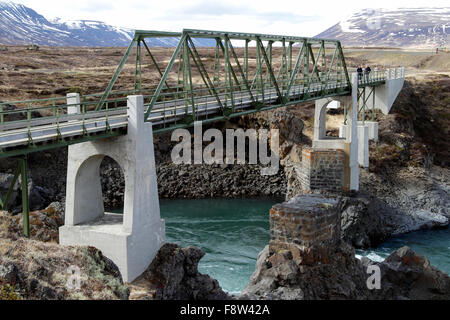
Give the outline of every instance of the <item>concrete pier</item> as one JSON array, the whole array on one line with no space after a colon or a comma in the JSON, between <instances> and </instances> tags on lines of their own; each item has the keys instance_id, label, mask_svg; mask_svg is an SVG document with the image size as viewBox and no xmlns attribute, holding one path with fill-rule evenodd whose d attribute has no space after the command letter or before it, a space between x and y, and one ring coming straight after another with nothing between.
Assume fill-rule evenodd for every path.
<instances>
[{"instance_id":1,"label":"concrete pier","mask_svg":"<svg viewBox=\"0 0 450 320\"><path fill-rule=\"evenodd\" d=\"M127 104L128 108L128 131L126 135L118 137L82 143L69 146L68 158L67 189L65 219L65 225L60 228L60 245L90 245L99 249L118 266L125 282L131 282L146 270L162 244L165 240L165 222L160 218L160 214L153 143L152 124L144 121L144 108L142 96L129 96ZM100 175L100 164L105 156L109 156L119 164L123 171L125 179L124 210L123 214L104 213ZM79 108L74 107L72 112L78 112ZM76 97L70 96L71 101L76 101Z\"/></svg>"}]
</instances>

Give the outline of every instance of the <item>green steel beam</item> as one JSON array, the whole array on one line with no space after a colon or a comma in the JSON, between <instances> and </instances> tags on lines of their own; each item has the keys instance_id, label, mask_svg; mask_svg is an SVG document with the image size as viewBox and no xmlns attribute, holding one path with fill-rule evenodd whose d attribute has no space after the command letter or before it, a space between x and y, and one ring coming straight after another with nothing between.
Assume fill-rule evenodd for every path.
<instances>
[{"instance_id":1,"label":"green steel beam","mask_svg":"<svg viewBox=\"0 0 450 320\"><path fill-rule=\"evenodd\" d=\"M148 107L145 113L145 121L147 121L149 114L157 100L160 93L164 84L165 83L175 61L183 45L187 35L183 33L183 34L174 52L173 53L172 57L161 79Z\"/></svg>"},{"instance_id":2,"label":"green steel beam","mask_svg":"<svg viewBox=\"0 0 450 320\"><path fill-rule=\"evenodd\" d=\"M210 79L207 71L198 53L192 40L188 35L187 37L188 40L191 45L192 51L189 47L189 50L194 61L205 84L209 89L210 93L216 98L216 100L221 108L223 110L223 106L214 85Z\"/></svg>"},{"instance_id":3,"label":"green steel beam","mask_svg":"<svg viewBox=\"0 0 450 320\"><path fill-rule=\"evenodd\" d=\"M300 62L303 58L303 55L308 51L304 49L307 45L306 40L303 44L298 56L289 82L287 86L287 89L285 95L285 101L288 101L290 93L290 91L295 80L296 75L298 71L298 69Z\"/></svg>"},{"instance_id":4,"label":"green steel beam","mask_svg":"<svg viewBox=\"0 0 450 320\"><path fill-rule=\"evenodd\" d=\"M231 32L227 31L212 31L208 30L188 29L183 29L183 33L188 33L191 37L200 38L212 38L219 37L224 39L226 34L230 39L241 40L245 40L247 39L256 41L258 38L262 41L282 41L283 38L289 41L299 42L303 42L305 40L310 43L320 43L321 41L325 41L331 43L335 43L340 41L333 39L326 39L305 37L301 37L280 35L265 34L253 33Z\"/></svg>"},{"instance_id":5,"label":"green steel beam","mask_svg":"<svg viewBox=\"0 0 450 320\"><path fill-rule=\"evenodd\" d=\"M319 59L315 60L312 52L310 46L309 48L311 55L312 60L314 64L313 65L313 69L310 76L308 78L308 84L307 91L308 93L312 82L313 74L317 72L317 63ZM321 46L318 53L318 57L320 57L321 52L323 48L322 46ZM320 82L320 77L319 80Z\"/></svg>"},{"instance_id":6,"label":"green steel beam","mask_svg":"<svg viewBox=\"0 0 450 320\"><path fill-rule=\"evenodd\" d=\"M21 179L22 201L22 205L23 227L23 231L25 236L29 238L30 237L30 233L29 214L30 213L29 206L28 188L27 169L27 159L26 155L19 159L19 163L21 170Z\"/></svg>"},{"instance_id":7,"label":"green steel beam","mask_svg":"<svg viewBox=\"0 0 450 320\"><path fill-rule=\"evenodd\" d=\"M240 83L231 65L230 61L225 59L225 64L229 64L231 72L232 75L234 79L236 84L240 87ZM222 42L220 40L219 45L221 49L223 54L225 55L225 48Z\"/></svg>"},{"instance_id":8,"label":"green steel beam","mask_svg":"<svg viewBox=\"0 0 450 320\"><path fill-rule=\"evenodd\" d=\"M143 43L146 50L148 54L156 68L161 78L163 75L163 74L156 61L156 60L150 50L145 41L146 40L142 40L142 44ZM165 82L166 87L169 88L170 88L167 82Z\"/></svg>"},{"instance_id":9,"label":"green steel beam","mask_svg":"<svg viewBox=\"0 0 450 320\"><path fill-rule=\"evenodd\" d=\"M177 32L155 31L149 30L135 30L135 38L139 37L142 38L162 37L181 37L183 33Z\"/></svg>"},{"instance_id":10,"label":"green steel beam","mask_svg":"<svg viewBox=\"0 0 450 320\"><path fill-rule=\"evenodd\" d=\"M345 59L341 45L340 41L337 41L337 46L339 47L339 51L340 59L342 62L345 76L347 81L347 84L349 87L351 91L351 83L348 72L346 64Z\"/></svg>"},{"instance_id":11,"label":"green steel beam","mask_svg":"<svg viewBox=\"0 0 450 320\"><path fill-rule=\"evenodd\" d=\"M237 55L229 38L227 37L226 37L229 47L239 71L241 75L242 80L244 83L252 101L255 102L255 100L253 94L252 94L250 86L248 82L248 52L246 56L247 58L246 65L246 69L245 73L243 69L242 69L238 59ZM247 46L247 50L248 48L248 43L246 41Z\"/></svg>"},{"instance_id":12,"label":"green steel beam","mask_svg":"<svg viewBox=\"0 0 450 320\"><path fill-rule=\"evenodd\" d=\"M111 91L119 76L119 75L128 59L132 49L136 41L136 38L133 38L132 42L131 42L126 51L116 70L105 91L101 98L99 103L96 107L95 110L101 110L103 106Z\"/></svg>"},{"instance_id":13,"label":"green steel beam","mask_svg":"<svg viewBox=\"0 0 450 320\"><path fill-rule=\"evenodd\" d=\"M89 141L99 140L114 137L126 134L126 130L120 129L112 131L106 133L86 136L81 136L81 137L69 140L61 140L54 142L41 145L31 146L26 146L0 152L0 159L5 158L14 157L18 157L37 152L40 152L57 148L65 147L71 145Z\"/></svg>"},{"instance_id":14,"label":"green steel beam","mask_svg":"<svg viewBox=\"0 0 450 320\"><path fill-rule=\"evenodd\" d=\"M258 37L257 41L261 44L260 45L264 60L265 60L269 75L271 79L276 90L278 96L281 103L284 101L283 97L277 83L277 81L273 72L271 62L263 46L262 42ZM271 54L271 46L269 46L270 52Z\"/></svg>"}]
</instances>

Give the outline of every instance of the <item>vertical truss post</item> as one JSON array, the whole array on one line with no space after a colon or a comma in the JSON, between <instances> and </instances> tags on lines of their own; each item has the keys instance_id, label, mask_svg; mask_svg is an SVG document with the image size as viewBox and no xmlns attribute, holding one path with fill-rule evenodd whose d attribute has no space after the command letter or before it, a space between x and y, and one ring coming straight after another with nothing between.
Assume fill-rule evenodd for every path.
<instances>
[{"instance_id":1,"label":"vertical truss post","mask_svg":"<svg viewBox=\"0 0 450 320\"><path fill-rule=\"evenodd\" d=\"M213 79L214 83L216 86L220 86L220 49L219 42L221 41L220 38L216 38L215 56L214 67L214 75Z\"/></svg>"},{"instance_id":2,"label":"vertical truss post","mask_svg":"<svg viewBox=\"0 0 450 320\"><path fill-rule=\"evenodd\" d=\"M289 79L292 76L293 60L292 61L293 53L293 46L294 42L289 42L289 47L288 51L289 58L288 69L288 73Z\"/></svg>"},{"instance_id":3,"label":"vertical truss post","mask_svg":"<svg viewBox=\"0 0 450 320\"><path fill-rule=\"evenodd\" d=\"M225 68L226 78L228 81L227 85L229 86L230 98L232 106L232 110L234 113L235 107L234 94L234 90L233 86L234 86L231 74L232 67L229 54L229 39L227 35L225 35L224 42L224 50Z\"/></svg>"},{"instance_id":4,"label":"vertical truss post","mask_svg":"<svg viewBox=\"0 0 450 320\"><path fill-rule=\"evenodd\" d=\"M188 35L183 39L184 50L183 54L184 58L184 64L183 77L185 97L185 103L186 107L185 110L187 116L189 112L189 103L191 103L192 107L192 115L195 122L195 104L193 88L192 77L190 62L189 50ZM189 101L189 95L191 100Z\"/></svg>"},{"instance_id":5,"label":"vertical truss post","mask_svg":"<svg viewBox=\"0 0 450 320\"><path fill-rule=\"evenodd\" d=\"M309 44L309 48L311 55L313 63L313 69L312 69L310 77L308 79L308 85L307 90L309 94L310 87L313 79L314 72L315 73L316 73L320 82L320 78L317 72L317 65L319 61L321 53L323 47L321 46L318 53L318 58L314 60L314 56L310 45Z\"/></svg>"},{"instance_id":6,"label":"vertical truss post","mask_svg":"<svg viewBox=\"0 0 450 320\"><path fill-rule=\"evenodd\" d=\"M363 90L363 105L362 122L364 126L365 123L365 117L366 101L366 87L364 87Z\"/></svg>"},{"instance_id":7,"label":"vertical truss post","mask_svg":"<svg viewBox=\"0 0 450 320\"><path fill-rule=\"evenodd\" d=\"M337 46L336 46L330 63L326 78L327 84L328 84L332 70L338 50ZM337 72L337 67L336 70Z\"/></svg>"},{"instance_id":8,"label":"vertical truss post","mask_svg":"<svg viewBox=\"0 0 450 320\"><path fill-rule=\"evenodd\" d=\"M309 59L310 45L307 41L305 44L306 47L305 52L305 56L303 70L303 85L305 85L305 81L308 81L309 79Z\"/></svg>"},{"instance_id":9,"label":"vertical truss post","mask_svg":"<svg viewBox=\"0 0 450 320\"><path fill-rule=\"evenodd\" d=\"M244 58L244 65L245 77L247 84L249 79L248 76L248 48L250 40L246 39L245 41Z\"/></svg>"},{"instance_id":10,"label":"vertical truss post","mask_svg":"<svg viewBox=\"0 0 450 320\"><path fill-rule=\"evenodd\" d=\"M317 56L317 60L314 56L313 50L311 45L307 46L309 47L309 51L311 58L311 59L313 66L317 66L316 67L311 74L311 79L315 78L314 77L314 72L317 76L319 81L321 81L321 78L318 70L317 67L319 63L321 56L322 49L324 49L324 41L321 41L321 45Z\"/></svg>"},{"instance_id":11,"label":"vertical truss post","mask_svg":"<svg viewBox=\"0 0 450 320\"><path fill-rule=\"evenodd\" d=\"M372 110L371 121L375 121L375 91L376 87L374 86L373 85L372 94L373 103L372 106Z\"/></svg>"},{"instance_id":12,"label":"vertical truss post","mask_svg":"<svg viewBox=\"0 0 450 320\"><path fill-rule=\"evenodd\" d=\"M226 66L228 62L230 68L227 70L230 70L234 80L237 86L240 87L240 83L234 71L234 70L231 65L229 60L228 60L224 58L225 61L224 62ZM222 52L225 56L225 48L221 40L219 43L219 44L222 50Z\"/></svg>"},{"instance_id":13,"label":"vertical truss post","mask_svg":"<svg viewBox=\"0 0 450 320\"><path fill-rule=\"evenodd\" d=\"M248 81L248 79L245 74L240 65L239 60L231 42L231 41L227 35L225 35L225 39L226 38L228 42L229 48L238 68L239 71L241 75L241 77L244 83L246 90L248 90L250 97L253 102L255 102L255 100L251 91Z\"/></svg>"},{"instance_id":14,"label":"vertical truss post","mask_svg":"<svg viewBox=\"0 0 450 320\"><path fill-rule=\"evenodd\" d=\"M186 38L186 34L184 32L175 50L169 63L159 84L150 102L149 106L146 111L145 116L145 120L146 122L152 109L157 100L160 93L164 85L176 59Z\"/></svg>"},{"instance_id":15,"label":"vertical truss post","mask_svg":"<svg viewBox=\"0 0 450 320\"><path fill-rule=\"evenodd\" d=\"M223 109L223 107L222 103L214 86L214 85L210 79L206 69L198 53L192 40L188 35L187 38L188 39L190 44L191 44L192 50L190 48L189 50L195 64L201 76L203 81L208 88L210 93L210 94L214 95L221 109Z\"/></svg>"},{"instance_id":16,"label":"vertical truss post","mask_svg":"<svg viewBox=\"0 0 450 320\"><path fill-rule=\"evenodd\" d=\"M285 38L283 38L282 43L282 49L283 47L282 56L282 61L281 66L277 75L277 82L280 78L281 75L281 91L284 91L284 89L286 86L286 80L287 82L286 75L287 71L288 73L287 59L287 55L286 42Z\"/></svg>"},{"instance_id":17,"label":"vertical truss post","mask_svg":"<svg viewBox=\"0 0 450 320\"><path fill-rule=\"evenodd\" d=\"M294 68L290 77L289 84L288 82L287 87L285 95L285 101L289 101L291 89L295 81L297 72L300 64L303 59L303 56L306 51L307 53L307 50L305 50L306 46L306 40L307 42L306 38L303 42L302 47L299 52ZM292 55L292 47L290 51Z\"/></svg>"},{"instance_id":18,"label":"vertical truss post","mask_svg":"<svg viewBox=\"0 0 450 320\"><path fill-rule=\"evenodd\" d=\"M257 36L257 40L260 44L262 53L263 53L263 57L267 66L268 71L268 75L272 82L276 90L277 95L279 100L279 103L283 104L284 100L277 83L277 81L273 72L272 66L271 62L270 57L267 56L266 52L263 47L261 39ZM272 42L269 42L269 46L270 52L272 47Z\"/></svg>"},{"instance_id":19,"label":"vertical truss post","mask_svg":"<svg viewBox=\"0 0 450 320\"><path fill-rule=\"evenodd\" d=\"M347 68L343 52L342 47L340 41L338 41L337 44L340 56L340 58L342 65L344 73L347 82L347 86L348 85L350 89L352 85L352 84L349 77Z\"/></svg>"},{"instance_id":20,"label":"vertical truss post","mask_svg":"<svg viewBox=\"0 0 450 320\"><path fill-rule=\"evenodd\" d=\"M268 45L266 50L263 52L266 54L268 63L266 63L268 71L266 75L265 83L269 82L269 87L270 85L270 80L271 76L270 75L269 68L272 68L272 55L273 41L268 41Z\"/></svg>"},{"instance_id":21,"label":"vertical truss post","mask_svg":"<svg viewBox=\"0 0 450 320\"><path fill-rule=\"evenodd\" d=\"M29 202L28 191L27 168L27 159L26 155L19 159L19 163L21 170L21 181L22 197L23 227L24 235L29 238L30 236L29 212Z\"/></svg>"},{"instance_id":22,"label":"vertical truss post","mask_svg":"<svg viewBox=\"0 0 450 320\"><path fill-rule=\"evenodd\" d=\"M137 91L135 90L140 90L142 85L142 79L141 60L141 40L139 37L137 41L136 56L135 75L134 80L134 84L135 92Z\"/></svg>"},{"instance_id":23,"label":"vertical truss post","mask_svg":"<svg viewBox=\"0 0 450 320\"><path fill-rule=\"evenodd\" d=\"M324 74L326 74L327 67L326 58L326 53L325 42L323 39L321 44L323 48L322 52L322 56L321 77L322 90L325 88L327 88L328 80L327 78L324 78Z\"/></svg>"},{"instance_id":24,"label":"vertical truss post","mask_svg":"<svg viewBox=\"0 0 450 320\"><path fill-rule=\"evenodd\" d=\"M258 78L260 86L262 98L262 103L264 103L264 93L263 78L262 69L261 50L261 46L260 41L257 41L256 55L257 57L257 67L256 74Z\"/></svg>"}]
</instances>

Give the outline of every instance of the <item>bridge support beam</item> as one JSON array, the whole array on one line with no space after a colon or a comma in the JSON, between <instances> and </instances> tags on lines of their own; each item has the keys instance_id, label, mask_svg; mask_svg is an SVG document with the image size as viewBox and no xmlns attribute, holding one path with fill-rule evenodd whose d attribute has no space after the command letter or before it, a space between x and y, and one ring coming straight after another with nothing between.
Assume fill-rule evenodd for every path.
<instances>
[{"instance_id":1,"label":"bridge support beam","mask_svg":"<svg viewBox=\"0 0 450 320\"><path fill-rule=\"evenodd\" d=\"M344 175L343 190L350 190L359 191L359 163L363 166L368 162L368 147L366 154L364 151L366 150L359 142L357 112L352 110L357 110L357 97L354 92L352 96L342 96L317 100L316 101L315 109L313 149L318 150L333 150L337 149L344 150L346 162L344 166ZM328 104L334 99L338 101L347 108L351 120L350 124L345 127L345 135L339 138L326 136L326 113ZM361 134L365 134L365 130L361 130ZM359 160L361 151L361 163ZM357 83L353 85L358 86Z\"/></svg>"},{"instance_id":2,"label":"bridge support beam","mask_svg":"<svg viewBox=\"0 0 450 320\"><path fill-rule=\"evenodd\" d=\"M65 225L60 228L60 245L90 245L99 249L118 266L125 282L131 282L146 270L162 244L165 240L165 225L160 216L153 143L152 124L144 121L144 108L142 96L128 96L128 130L127 135L69 146L68 161ZM123 171L125 179L124 208L123 214L104 213L100 175L100 164L105 156L109 156L119 164Z\"/></svg>"},{"instance_id":3,"label":"bridge support beam","mask_svg":"<svg viewBox=\"0 0 450 320\"><path fill-rule=\"evenodd\" d=\"M352 73L352 97L351 120L351 125L349 137L347 140L348 141L350 137L350 157L349 163L350 169L350 190L359 191L359 173L358 150L358 140L357 125L358 103L358 77L356 73Z\"/></svg>"}]
</instances>

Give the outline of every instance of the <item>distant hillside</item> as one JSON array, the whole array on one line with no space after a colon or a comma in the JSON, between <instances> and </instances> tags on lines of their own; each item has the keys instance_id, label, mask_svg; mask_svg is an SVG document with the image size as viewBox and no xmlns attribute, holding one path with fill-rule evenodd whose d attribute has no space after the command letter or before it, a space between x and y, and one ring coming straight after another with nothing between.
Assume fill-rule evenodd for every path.
<instances>
[{"instance_id":1,"label":"distant hillside","mask_svg":"<svg viewBox=\"0 0 450 320\"><path fill-rule=\"evenodd\" d=\"M366 9L354 14L321 33L317 35L317 37L341 40L342 44L348 46L379 46L402 47L449 47L449 39L448 34L450 30L450 7L444 8L404 8L392 10L387 10L383 9L379 10Z\"/></svg>"},{"instance_id":2,"label":"distant hillside","mask_svg":"<svg viewBox=\"0 0 450 320\"><path fill-rule=\"evenodd\" d=\"M134 30L120 27L111 26L99 21L79 20L64 21L60 19L50 21L32 9L23 5L12 2L6 2L0 1L0 44L11 45L26 45L31 44L55 46L128 46L134 34ZM152 38L146 40L147 44L151 46L173 46L177 44L178 38ZM208 39L195 39L195 43L199 46L214 46L216 41Z\"/></svg>"}]
</instances>

